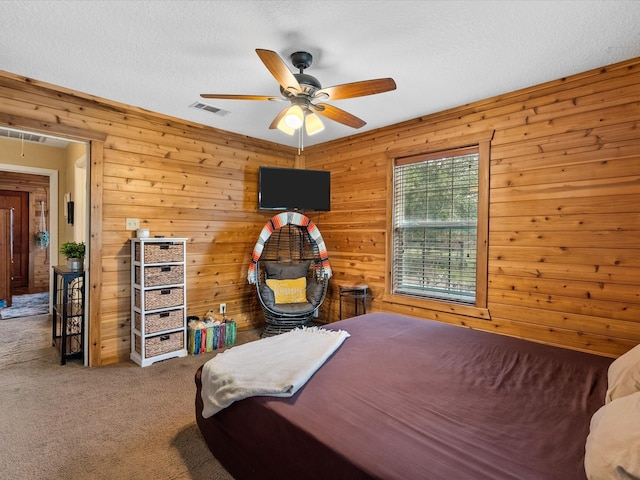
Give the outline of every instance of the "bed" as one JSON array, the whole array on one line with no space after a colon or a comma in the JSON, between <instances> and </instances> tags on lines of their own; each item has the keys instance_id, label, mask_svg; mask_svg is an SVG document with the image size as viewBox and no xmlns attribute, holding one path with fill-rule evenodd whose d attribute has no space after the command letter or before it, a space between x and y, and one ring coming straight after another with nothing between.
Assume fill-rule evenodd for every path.
<instances>
[{"instance_id":1,"label":"bed","mask_svg":"<svg viewBox=\"0 0 640 480\"><path fill-rule=\"evenodd\" d=\"M289 398L255 396L234 403L207 419L202 416L201 380L202 366L196 373L195 411L197 423L212 453L236 479L446 479L509 479L518 480L585 479L585 445L592 416L604 403L607 386L607 371L612 359L442 323L386 313L371 313L330 324L324 328L345 330L351 335L298 392Z\"/></svg>"}]
</instances>

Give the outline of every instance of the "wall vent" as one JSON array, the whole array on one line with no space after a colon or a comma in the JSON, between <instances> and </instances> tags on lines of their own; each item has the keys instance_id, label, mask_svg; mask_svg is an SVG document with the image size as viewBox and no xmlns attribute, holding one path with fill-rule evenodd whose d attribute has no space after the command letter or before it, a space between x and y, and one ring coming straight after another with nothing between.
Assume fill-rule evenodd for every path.
<instances>
[{"instance_id":1,"label":"wall vent","mask_svg":"<svg viewBox=\"0 0 640 480\"><path fill-rule=\"evenodd\" d=\"M196 102L189 107L194 108L206 111L214 114L220 116L225 116L230 113L230 112L220 108L200 102Z\"/></svg>"},{"instance_id":2,"label":"wall vent","mask_svg":"<svg viewBox=\"0 0 640 480\"><path fill-rule=\"evenodd\" d=\"M59 148L65 148L70 142L67 140L61 138L37 134L29 132L7 128L0 127L0 138L27 142L30 143L34 143Z\"/></svg>"},{"instance_id":3,"label":"wall vent","mask_svg":"<svg viewBox=\"0 0 640 480\"><path fill-rule=\"evenodd\" d=\"M0 129L0 137L8 138L12 139L23 140L26 142L39 143L45 143L46 137L30 133L22 132L6 129Z\"/></svg>"}]
</instances>

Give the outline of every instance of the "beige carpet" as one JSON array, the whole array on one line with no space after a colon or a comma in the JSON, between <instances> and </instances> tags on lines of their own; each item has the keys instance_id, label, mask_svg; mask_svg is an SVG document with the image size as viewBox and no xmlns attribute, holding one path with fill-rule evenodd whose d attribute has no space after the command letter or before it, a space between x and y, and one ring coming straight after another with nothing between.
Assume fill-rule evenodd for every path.
<instances>
[{"instance_id":1,"label":"beige carpet","mask_svg":"<svg viewBox=\"0 0 640 480\"><path fill-rule=\"evenodd\" d=\"M194 406L195 385L193 379L196 369L216 352L166 361L142 368L131 362L100 368L84 368L78 360L69 360L65 366L59 365L59 355L51 345L51 325L47 315L0 321L0 477L10 479L106 479L213 479L228 480L232 478L209 451L195 423ZM258 339L260 331L238 332L237 344Z\"/></svg>"}]
</instances>

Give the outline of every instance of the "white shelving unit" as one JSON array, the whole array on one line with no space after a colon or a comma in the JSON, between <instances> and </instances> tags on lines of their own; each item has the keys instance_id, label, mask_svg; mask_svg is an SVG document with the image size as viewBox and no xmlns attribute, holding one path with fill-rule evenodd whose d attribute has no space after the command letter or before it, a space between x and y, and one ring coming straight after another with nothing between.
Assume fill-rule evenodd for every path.
<instances>
[{"instance_id":1,"label":"white shelving unit","mask_svg":"<svg viewBox=\"0 0 640 480\"><path fill-rule=\"evenodd\" d=\"M186 290L186 238L136 238L131 240L131 277L132 281L131 296L131 360L143 367L159 361L187 355Z\"/></svg>"}]
</instances>

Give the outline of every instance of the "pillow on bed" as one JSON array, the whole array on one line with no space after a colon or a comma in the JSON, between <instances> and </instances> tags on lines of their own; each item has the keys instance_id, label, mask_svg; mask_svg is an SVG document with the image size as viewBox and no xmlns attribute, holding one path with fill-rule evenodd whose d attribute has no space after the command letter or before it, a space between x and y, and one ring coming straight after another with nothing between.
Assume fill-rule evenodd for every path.
<instances>
[{"instance_id":1,"label":"pillow on bed","mask_svg":"<svg viewBox=\"0 0 640 480\"><path fill-rule=\"evenodd\" d=\"M613 361L608 370L608 388L605 399L606 403L618 398L635 393L640 391L640 345L638 345Z\"/></svg>"},{"instance_id":2,"label":"pillow on bed","mask_svg":"<svg viewBox=\"0 0 640 480\"><path fill-rule=\"evenodd\" d=\"M265 262L264 264L268 278L280 280L289 279L297 279L301 277L306 277L311 261L306 261L299 263L285 263Z\"/></svg>"},{"instance_id":3,"label":"pillow on bed","mask_svg":"<svg viewBox=\"0 0 640 480\"><path fill-rule=\"evenodd\" d=\"M295 279L286 279L282 280L272 279L267 279L266 282L267 286L272 289L275 295L275 303L279 304L298 303L307 302L306 293L306 277L302 277Z\"/></svg>"},{"instance_id":4,"label":"pillow on bed","mask_svg":"<svg viewBox=\"0 0 640 480\"><path fill-rule=\"evenodd\" d=\"M590 425L590 432L587 438L585 449L585 469L588 480L630 480L640 478L640 391L631 395L616 399L600 408L592 417Z\"/></svg>"}]
</instances>

